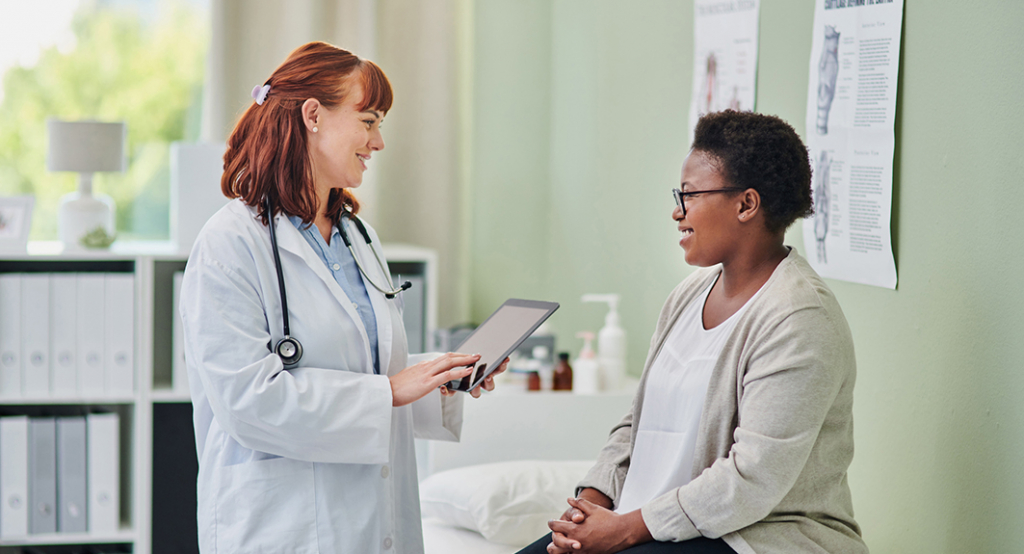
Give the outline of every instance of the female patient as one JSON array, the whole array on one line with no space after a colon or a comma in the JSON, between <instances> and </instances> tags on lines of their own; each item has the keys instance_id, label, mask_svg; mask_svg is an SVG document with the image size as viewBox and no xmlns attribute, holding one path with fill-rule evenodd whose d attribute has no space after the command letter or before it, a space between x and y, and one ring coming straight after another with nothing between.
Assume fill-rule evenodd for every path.
<instances>
[{"instance_id":1,"label":"female patient","mask_svg":"<svg viewBox=\"0 0 1024 554\"><path fill-rule=\"evenodd\" d=\"M549 522L552 532L520 553L812 553L867 553L853 514L846 473L853 455L852 403L855 374L854 348L846 320L833 294L804 258L783 243L786 228L812 211L808 152L795 131L778 117L730 111L705 115L697 124L693 146L684 163L673 215L687 263L700 267L673 290L661 312L632 411L616 426L561 520Z\"/></svg>"}]
</instances>

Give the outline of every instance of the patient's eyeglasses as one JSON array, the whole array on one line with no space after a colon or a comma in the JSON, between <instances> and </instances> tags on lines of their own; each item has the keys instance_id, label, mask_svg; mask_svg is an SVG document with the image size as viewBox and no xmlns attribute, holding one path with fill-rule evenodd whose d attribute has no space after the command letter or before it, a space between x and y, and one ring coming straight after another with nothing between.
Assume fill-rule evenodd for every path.
<instances>
[{"instance_id":1,"label":"patient's eyeglasses","mask_svg":"<svg viewBox=\"0 0 1024 554\"><path fill-rule=\"evenodd\" d=\"M677 205L680 209L685 219L687 211L685 203L685 199L702 194L729 192L739 192L747 189L736 187L726 187L720 189L702 190L688 191L684 192L677 188L672 189L673 196Z\"/></svg>"}]
</instances>

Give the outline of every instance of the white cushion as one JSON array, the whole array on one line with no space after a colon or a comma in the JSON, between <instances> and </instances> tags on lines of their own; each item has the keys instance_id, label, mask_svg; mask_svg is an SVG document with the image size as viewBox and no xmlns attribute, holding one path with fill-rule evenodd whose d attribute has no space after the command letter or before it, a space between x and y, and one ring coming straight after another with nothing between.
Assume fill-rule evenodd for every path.
<instances>
[{"instance_id":1,"label":"white cushion","mask_svg":"<svg viewBox=\"0 0 1024 554\"><path fill-rule=\"evenodd\" d=\"M565 499L574 495L575 487L593 465L593 461L512 461L477 465L439 472L423 480L420 485L421 506L424 518L436 518L450 525L476 531L489 541L518 546L527 545L549 532L547 522L560 516L569 507Z\"/></svg>"}]
</instances>

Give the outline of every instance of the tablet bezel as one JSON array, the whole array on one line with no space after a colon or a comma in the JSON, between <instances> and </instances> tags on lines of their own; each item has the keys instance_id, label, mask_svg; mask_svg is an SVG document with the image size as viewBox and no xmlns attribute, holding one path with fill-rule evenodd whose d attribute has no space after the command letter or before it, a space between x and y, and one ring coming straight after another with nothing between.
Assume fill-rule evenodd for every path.
<instances>
[{"instance_id":1,"label":"tablet bezel","mask_svg":"<svg viewBox=\"0 0 1024 554\"><path fill-rule=\"evenodd\" d=\"M468 343L480 329L484 328L493 317L506 306L531 308L545 310L545 312L528 330L515 340L505 352L494 360L486 361L481 359L474 367L474 372L459 381L450 381L447 385L450 390L456 390L464 392L468 392L482 383L484 379L499 367L502 361L506 358L540 327L560 306L557 302L552 302L510 298L500 306L452 351L459 352L462 345ZM474 375L480 366L480 361L489 364L482 375Z\"/></svg>"}]
</instances>

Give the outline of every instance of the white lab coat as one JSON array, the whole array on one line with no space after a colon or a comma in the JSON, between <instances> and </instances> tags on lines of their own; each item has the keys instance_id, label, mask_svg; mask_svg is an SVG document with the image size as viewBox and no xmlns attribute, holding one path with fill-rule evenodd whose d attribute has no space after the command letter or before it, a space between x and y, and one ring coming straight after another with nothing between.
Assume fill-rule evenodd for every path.
<instances>
[{"instance_id":1,"label":"white lab coat","mask_svg":"<svg viewBox=\"0 0 1024 554\"><path fill-rule=\"evenodd\" d=\"M437 391L410 406L393 409L390 383L386 375L374 375L368 335L354 305L314 251L286 217L274 218L287 295L291 334L301 342L305 353L297 367L285 370L279 357L267 348L283 337L281 302L268 230L250 207L235 199L213 216L200 233L189 259L182 286L180 306L199 460L198 493L198 531L202 553L415 553L423 550L413 437L417 437L458 440L462 418L462 395L443 399ZM377 321L381 373L396 374L409 364L399 299L388 300L363 278ZM375 283L389 283L353 223L345 221L357 256ZM375 232L367 226L375 246L379 244Z\"/></svg>"}]
</instances>

